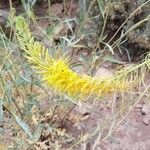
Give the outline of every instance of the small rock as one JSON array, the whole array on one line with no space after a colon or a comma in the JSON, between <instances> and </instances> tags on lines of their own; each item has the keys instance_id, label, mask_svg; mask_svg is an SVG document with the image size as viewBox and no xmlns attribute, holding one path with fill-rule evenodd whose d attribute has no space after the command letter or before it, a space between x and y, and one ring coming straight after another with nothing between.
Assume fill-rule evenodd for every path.
<instances>
[{"instance_id":1,"label":"small rock","mask_svg":"<svg viewBox=\"0 0 150 150\"><path fill-rule=\"evenodd\" d=\"M107 62L107 61L103 63L103 66L106 68L112 68L112 62Z\"/></svg>"},{"instance_id":2,"label":"small rock","mask_svg":"<svg viewBox=\"0 0 150 150\"><path fill-rule=\"evenodd\" d=\"M0 21L2 22L6 22L7 19L9 15L9 11L1 9L0 10Z\"/></svg>"},{"instance_id":3,"label":"small rock","mask_svg":"<svg viewBox=\"0 0 150 150\"><path fill-rule=\"evenodd\" d=\"M81 52L84 57L88 57L90 53L91 52L85 49L84 48Z\"/></svg>"},{"instance_id":4,"label":"small rock","mask_svg":"<svg viewBox=\"0 0 150 150\"><path fill-rule=\"evenodd\" d=\"M150 114L150 104L144 104L142 108L142 114L145 115Z\"/></svg>"},{"instance_id":5,"label":"small rock","mask_svg":"<svg viewBox=\"0 0 150 150\"><path fill-rule=\"evenodd\" d=\"M145 125L149 125L150 117L150 115L145 115L142 120L142 121Z\"/></svg>"},{"instance_id":6,"label":"small rock","mask_svg":"<svg viewBox=\"0 0 150 150\"><path fill-rule=\"evenodd\" d=\"M63 5L59 3L55 4L54 3L51 7L50 13L55 16L58 16L62 14L63 10Z\"/></svg>"},{"instance_id":7,"label":"small rock","mask_svg":"<svg viewBox=\"0 0 150 150\"><path fill-rule=\"evenodd\" d=\"M144 104L137 104L135 107L135 108L140 109L142 109L143 105Z\"/></svg>"},{"instance_id":8,"label":"small rock","mask_svg":"<svg viewBox=\"0 0 150 150\"><path fill-rule=\"evenodd\" d=\"M11 31L10 27L8 27L6 26L8 18L9 12L9 11L1 9L0 10L0 26L3 31L8 38L10 34L10 29Z\"/></svg>"},{"instance_id":9,"label":"small rock","mask_svg":"<svg viewBox=\"0 0 150 150\"><path fill-rule=\"evenodd\" d=\"M113 73L109 70L105 68L102 68L102 67L98 69L94 76L97 77L109 77L113 75Z\"/></svg>"}]
</instances>

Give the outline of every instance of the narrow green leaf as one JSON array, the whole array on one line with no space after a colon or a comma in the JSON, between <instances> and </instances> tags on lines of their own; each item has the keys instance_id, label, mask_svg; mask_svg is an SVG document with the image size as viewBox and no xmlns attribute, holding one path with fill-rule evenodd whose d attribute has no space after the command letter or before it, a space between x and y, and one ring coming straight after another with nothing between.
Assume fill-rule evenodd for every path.
<instances>
[{"instance_id":1,"label":"narrow green leaf","mask_svg":"<svg viewBox=\"0 0 150 150\"><path fill-rule=\"evenodd\" d=\"M113 54L111 55L114 55L114 51L112 47L112 45L111 47L108 43L102 42L104 44L108 47L109 51Z\"/></svg>"},{"instance_id":2,"label":"narrow green leaf","mask_svg":"<svg viewBox=\"0 0 150 150\"><path fill-rule=\"evenodd\" d=\"M28 136L32 139L33 137L27 124L22 120L20 120L22 119L17 116L15 114L14 117L19 126L23 129Z\"/></svg>"},{"instance_id":3,"label":"narrow green leaf","mask_svg":"<svg viewBox=\"0 0 150 150\"><path fill-rule=\"evenodd\" d=\"M114 63L120 64L124 64L127 63L119 60L118 60L111 56L107 56L103 58L104 61L108 61Z\"/></svg>"},{"instance_id":4,"label":"narrow green leaf","mask_svg":"<svg viewBox=\"0 0 150 150\"><path fill-rule=\"evenodd\" d=\"M2 106L3 102L1 98L0 99L0 124L2 122L3 116L3 107Z\"/></svg>"},{"instance_id":5,"label":"narrow green leaf","mask_svg":"<svg viewBox=\"0 0 150 150\"><path fill-rule=\"evenodd\" d=\"M33 137L34 141L36 141L40 138L42 130L42 128L39 124L39 126L37 126L36 130L34 132L33 136L34 138Z\"/></svg>"},{"instance_id":6,"label":"narrow green leaf","mask_svg":"<svg viewBox=\"0 0 150 150\"><path fill-rule=\"evenodd\" d=\"M103 0L98 0L98 6L101 13L104 19L105 9L105 1Z\"/></svg>"}]
</instances>

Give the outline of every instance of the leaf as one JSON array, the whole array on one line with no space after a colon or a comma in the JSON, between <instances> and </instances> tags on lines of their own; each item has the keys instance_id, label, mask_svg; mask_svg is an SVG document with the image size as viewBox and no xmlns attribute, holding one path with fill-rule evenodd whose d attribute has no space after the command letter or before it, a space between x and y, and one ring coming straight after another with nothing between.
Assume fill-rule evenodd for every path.
<instances>
[{"instance_id":1,"label":"leaf","mask_svg":"<svg viewBox=\"0 0 150 150\"><path fill-rule=\"evenodd\" d=\"M48 26L47 30L46 31L47 35L51 36L52 35L54 34L54 26Z\"/></svg>"},{"instance_id":2,"label":"leaf","mask_svg":"<svg viewBox=\"0 0 150 150\"><path fill-rule=\"evenodd\" d=\"M3 116L3 107L2 106L3 102L1 98L0 99L0 124L2 122Z\"/></svg>"},{"instance_id":3,"label":"leaf","mask_svg":"<svg viewBox=\"0 0 150 150\"><path fill-rule=\"evenodd\" d=\"M104 44L108 47L109 51L114 55L114 51L112 47L112 45L111 47L108 43L102 42Z\"/></svg>"},{"instance_id":4,"label":"leaf","mask_svg":"<svg viewBox=\"0 0 150 150\"><path fill-rule=\"evenodd\" d=\"M39 127L38 125L34 132L33 137L34 141L38 141L41 135L42 129L42 128L39 124Z\"/></svg>"},{"instance_id":5,"label":"leaf","mask_svg":"<svg viewBox=\"0 0 150 150\"><path fill-rule=\"evenodd\" d=\"M98 0L98 6L101 13L104 19L105 11L105 4L104 0Z\"/></svg>"},{"instance_id":6,"label":"leaf","mask_svg":"<svg viewBox=\"0 0 150 150\"><path fill-rule=\"evenodd\" d=\"M28 126L24 121L19 118L21 117L16 116L15 114L14 117L19 126L25 131L28 136L32 139L33 137Z\"/></svg>"},{"instance_id":7,"label":"leaf","mask_svg":"<svg viewBox=\"0 0 150 150\"><path fill-rule=\"evenodd\" d=\"M85 19L86 16L87 18L87 4L86 0L79 0L79 11L80 9L78 20L81 25L84 21Z\"/></svg>"},{"instance_id":8,"label":"leaf","mask_svg":"<svg viewBox=\"0 0 150 150\"><path fill-rule=\"evenodd\" d=\"M125 64L125 62L118 60L111 56L107 56L103 58L104 61L108 61L114 63L121 64Z\"/></svg>"}]
</instances>

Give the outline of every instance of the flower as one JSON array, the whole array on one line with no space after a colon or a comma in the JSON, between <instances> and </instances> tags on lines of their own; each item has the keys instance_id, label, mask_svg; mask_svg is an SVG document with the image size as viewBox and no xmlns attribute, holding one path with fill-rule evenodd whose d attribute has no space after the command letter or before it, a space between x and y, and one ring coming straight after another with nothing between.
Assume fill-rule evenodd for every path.
<instances>
[{"instance_id":1,"label":"flower","mask_svg":"<svg viewBox=\"0 0 150 150\"><path fill-rule=\"evenodd\" d=\"M125 88L125 81L123 80L117 80L113 77L115 76L100 79L94 78L90 76L85 75L83 76L79 75L75 72L69 68L69 63L67 60L61 59L57 59L53 58L49 55L48 51L40 42L36 41L35 40L30 31L28 25L23 17L17 17L16 20L17 37L20 44L20 47L25 51L25 55L28 60L32 65L34 69L36 69L37 73L41 75L44 83L46 83L53 88L61 93L65 93L70 96L75 97L84 97L92 95L99 96L102 94L106 94L113 91L120 90L124 90Z\"/></svg>"}]
</instances>

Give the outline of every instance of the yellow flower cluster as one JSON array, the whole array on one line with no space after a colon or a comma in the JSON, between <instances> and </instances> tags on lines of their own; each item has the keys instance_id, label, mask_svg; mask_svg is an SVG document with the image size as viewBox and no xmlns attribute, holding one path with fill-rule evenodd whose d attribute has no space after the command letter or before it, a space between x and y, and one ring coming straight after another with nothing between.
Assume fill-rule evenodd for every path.
<instances>
[{"instance_id":1,"label":"yellow flower cluster","mask_svg":"<svg viewBox=\"0 0 150 150\"><path fill-rule=\"evenodd\" d=\"M26 57L33 66L42 77L44 82L51 86L56 90L62 93L68 94L69 96L78 97L84 97L92 95L100 96L102 94L106 94L113 91L120 90L124 90L125 88L125 81L123 80L116 80L113 76L108 78L98 79L88 76L83 76L79 75L75 72L69 68L69 62L66 60L52 58L49 54L47 49L40 43L36 41L35 40L32 36L30 31L28 25L23 17L17 17L16 19L16 23L17 37L21 47L26 53Z\"/></svg>"}]
</instances>

